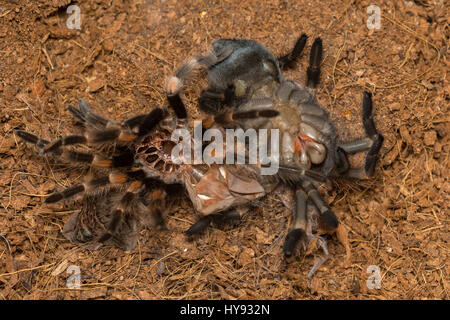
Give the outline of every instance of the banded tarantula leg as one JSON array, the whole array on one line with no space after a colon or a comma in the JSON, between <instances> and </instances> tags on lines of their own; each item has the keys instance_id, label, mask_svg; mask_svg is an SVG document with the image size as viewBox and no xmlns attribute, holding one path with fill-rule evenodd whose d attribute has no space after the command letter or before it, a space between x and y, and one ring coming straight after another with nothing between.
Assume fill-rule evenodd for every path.
<instances>
[{"instance_id":1,"label":"banded tarantula leg","mask_svg":"<svg viewBox=\"0 0 450 320\"><path fill-rule=\"evenodd\" d=\"M118 122L107 119L99 115L93 113L90 108L88 104L83 99L79 99L79 103L80 107L78 108L72 105L68 105L66 108L73 117L78 122L82 125L88 128L94 128L98 130L102 130L108 127L116 127L120 125ZM122 127L132 129L140 125L147 115L145 114L141 114L133 117L127 120L122 123Z\"/></svg>"},{"instance_id":2,"label":"banded tarantula leg","mask_svg":"<svg viewBox=\"0 0 450 320\"><path fill-rule=\"evenodd\" d=\"M339 224L338 220L336 216L326 203L322 199L320 194L312 183L308 181L303 181L302 185L301 185L307 194L319 211L320 215L320 228L325 231L333 231L337 228Z\"/></svg>"},{"instance_id":3,"label":"banded tarantula leg","mask_svg":"<svg viewBox=\"0 0 450 320\"><path fill-rule=\"evenodd\" d=\"M26 131L22 130L16 130L13 132L25 142L33 144L40 150L50 143L50 141L43 139L40 138Z\"/></svg>"},{"instance_id":4,"label":"banded tarantula leg","mask_svg":"<svg viewBox=\"0 0 450 320\"><path fill-rule=\"evenodd\" d=\"M316 38L311 48L309 66L307 70L307 86L311 88L315 88L317 85L319 81L320 73L320 67L322 56L322 42L321 38Z\"/></svg>"},{"instance_id":5,"label":"banded tarantula leg","mask_svg":"<svg viewBox=\"0 0 450 320\"><path fill-rule=\"evenodd\" d=\"M306 44L308 38L306 34L302 34L297 40L294 47L291 52L287 54L284 56L278 58L278 61L282 70L286 70L292 68L293 68L294 64L300 55L304 48Z\"/></svg>"},{"instance_id":6,"label":"banded tarantula leg","mask_svg":"<svg viewBox=\"0 0 450 320\"><path fill-rule=\"evenodd\" d=\"M101 188L106 187L111 184L121 184L126 182L130 180L128 173L112 173L106 176L97 177L80 184L70 187L62 191L54 193L50 195L45 199L45 203L53 203L70 198L81 193L92 191Z\"/></svg>"},{"instance_id":7,"label":"banded tarantula leg","mask_svg":"<svg viewBox=\"0 0 450 320\"><path fill-rule=\"evenodd\" d=\"M131 124L139 122L137 128L137 132L133 132L128 128L118 127L112 128L108 128L101 130L88 130L82 135L72 135L66 136L51 142L39 138L23 130L16 130L15 132L20 138L26 142L31 143L36 145L41 153L50 153L61 154L62 152L61 147L66 146L80 144L98 144L115 141L124 142L130 142L138 137L142 137L150 132L164 119L167 114L166 109L154 108L148 115L133 117L127 121ZM76 161L89 162L90 155L77 152L72 152L72 154L68 156Z\"/></svg>"},{"instance_id":8,"label":"banded tarantula leg","mask_svg":"<svg viewBox=\"0 0 450 320\"><path fill-rule=\"evenodd\" d=\"M372 103L372 97L370 92L365 91L363 97L363 105L362 120L367 137L338 145L347 153L356 153L369 150L366 157L364 168L356 169L350 169L345 175L349 177L364 179L373 175L379 156L379 152L383 144L384 138L377 130L373 119L372 110L373 110Z\"/></svg>"},{"instance_id":9,"label":"banded tarantula leg","mask_svg":"<svg viewBox=\"0 0 450 320\"><path fill-rule=\"evenodd\" d=\"M298 242L305 251L308 242L308 238L306 233L307 221L306 213L307 203L307 196L305 192L300 189L296 189L295 196L296 204L292 226L292 230L288 234L285 240L283 251L285 256L288 257L292 256L294 250Z\"/></svg>"},{"instance_id":10,"label":"banded tarantula leg","mask_svg":"<svg viewBox=\"0 0 450 320\"><path fill-rule=\"evenodd\" d=\"M100 167L116 168L128 166L132 165L134 162L134 154L131 150L127 149L120 154L112 156L111 158L103 158L91 153L80 152L71 150L62 150L59 146L66 145L70 145L70 142L76 143L83 140L84 136L68 136L58 140L58 142L52 148L48 149L52 143L46 140L38 138L37 136L22 130L16 130L14 133L26 142L36 145L40 153L46 153L51 152L71 162L85 163Z\"/></svg>"}]
</instances>

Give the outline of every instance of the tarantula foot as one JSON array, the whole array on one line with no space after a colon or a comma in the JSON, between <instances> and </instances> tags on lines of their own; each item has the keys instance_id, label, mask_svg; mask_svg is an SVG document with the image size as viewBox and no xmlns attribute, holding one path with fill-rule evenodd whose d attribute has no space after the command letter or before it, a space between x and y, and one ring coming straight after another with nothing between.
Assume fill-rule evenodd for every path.
<instances>
[{"instance_id":1,"label":"tarantula foot","mask_svg":"<svg viewBox=\"0 0 450 320\"><path fill-rule=\"evenodd\" d=\"M190 237L198 234L204 231L210 224L212 220L212 216L208 215L201 218L195 223L187 230L185 232L186 235Z\"/></svg>"},{"instance_id":2,"label":"tarantula foot","mask_svg":"<svg viewBox=\"0 0 450 320\"><path fill-rule=\"evenodd\" d=\"M382 146L384 139L384 138L379 132L376 136L376 138L368 152L366 156L365 167L365 171L368 177L373 176L376 164L378 160L379 156L379 152Z\"/></svg>"},{"instance_id":3,"label":"tarantula foot","mask_svg":"<svg viewBox=\"0 0 450 320\"><path fill-rule=\"evenodd\" d=\"M308 238L305 231L304 230L299 228L300 229L294 229L289 232L285 240L283 251L286 258L291 257L294 251L297 244L298 243L299 243L302 249L306 250L307 245L308 241Z\"/></svg>"},{"instance_id":4,"label":"tarantula foot","mask_svg":"<svg viewBox=\"0 0 450 320\"><path fill-rule=\"evenodd\" d=\"M320 221L321 226L320 224L321 229L325 230L326 231L332 231L338 228L339 223L337 218L335 214L329 209L322 213L321 212Z\"/></svg>"}]
</instances>

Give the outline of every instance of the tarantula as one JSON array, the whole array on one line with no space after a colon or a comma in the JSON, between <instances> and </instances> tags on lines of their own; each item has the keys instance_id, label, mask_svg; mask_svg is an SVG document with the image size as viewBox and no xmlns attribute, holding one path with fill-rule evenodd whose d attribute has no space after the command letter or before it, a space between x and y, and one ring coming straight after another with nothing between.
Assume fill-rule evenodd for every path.
<instances>
[{"instance_id":1,"label":"tarantula","mask_svg":"<svg viewBox=\"0 0 450 320\"><path fill-rule=\"evenodd\" d=\"M69 105L67 109L79 124L85 127L84 134L66 136L51 142L22 130L14 131L22 140L35 145L41 154L53 155L67 161L85 164L94 168L95 175L84 182L49 195L44 202L53 203L81 195L81 210L71 216L64 226L64 235L73 242L93 248L112 244L131 251L136 245L139 231L144 227L161 225L169 209L168 197L186 190L195 210L202 217L185 232L190 236L200 233L212 222L223 223L240 218L250 204L275 189L279 184L286 185L295 190L296 206L292 230L288 234L284 247L285 256L291 256L298 242L305 246L312 237L320 240L327 256L327 249L324 239L313 234L318 227L326 231L340 230L338 220L330 208L322 199L316 187L316 181L324 182L330 177L340 176L361 178L372 175L383 138L376 130L371 113L371 95L365 92L363 103L363 122L369 138L338 144L335 129L326 112L317 102L312 91L282 77L281 70L292 66L306 44L306 36L301 36L290 54L277 59L262 45L250 40L221 39L213 42L213 53L192 59L166 81L166 91L168 102L173 112L158 106L147 114L137 115L123 122L109 120L92 112L85 100L79 99L79 108ZM186 108L180 95L184 80L197 66L208 70L209 88L203 91L199 101L200 108L209 114L202 120L203 128L214 128L223 131L227 128L277 128L282 132L280 165L277 174L270 177L261 175L262 163L229 165L178 163L171 156L176 144L171 137L177 129L191 130ZM317 39L313 44L308 72L308 85L314 87L318 82L322 49L321 40ZM368 150L365 169L350 169L346 154ZM79 145L101 146L94 151L84 152L72 148ZM309 275L310 277L325 259L316 262ZM315 222L312 212L315 207L319 212L319 219Z\"/></svg>"},{"instance_id":2,"label":"tarantula","mask_svg":"<svg viewBox=\"0 0 450 320\"><path fill-rule=\"evenodd\" d=\"M277 58L267 49L257 41L238 39L220 39L213 42L211 55L193 58L179 69L174 76L168 79L167 90L170 99L179 99L185 79L191 72L199 67L207 69L208 87L203 90L198 102L201 109L210 114L216 114L231 109L244 111L259 110L275 110L279 112L278 117L246 119L248 121L235 121L243 128L278 128L281 132L281 152L280 163L284 166L302 168L311 176L311 171L323 174L327 178L343 177L348 178L365 179L373 175L379 152L383 142L383 137L376 129L372 114L372 101L370 92L364 92L362 107L362 121L367 137L349 142L340 142L335 127L329 119L328 113L320 106L315 97L314 90L319 81L322 55L322 39L316 38L311 47L306 87L301 86L293 81L285 79L282 75L282 70L292 68L306 45L307 37L304 33L297 41L291 52L284 56ZM320 232L337 232L338 238L345 245L348 257L350 252L345 230L340 227L337 217L330 208L322 199L316 188L317 182L306 177L298 177L299 183L289 185L295 193L296 206L290 206L294 212L291 230L287 235L283 249L285 256L290 257L299 242L304 249L312 238L317 238L321 243L326 257L317 261L309 274L310 279L315 270L325 261L328 253L325 240L314 234L318 228ZM347 155L367 151L365 165L361 168L351 168ZM215 56L223 57L216 64L204 64L204 62ZM318 211L318 216L313 214Z\"/></svg>"},{"instance_id":3,"label":"tarantula","mask_svg":"<svg viewBox=\"0 0 450 320\"><path fill-rule=\"evenodd\" d=\"M94 113L84 99L79 99L79 108L69 104L67 109L77 122L85 128L82 134L65 136L51 142L23 130L15 130L15 134L23 140L36 146L41 154L55 156L69 162L85 164L94 168L95 177L88 176L84 182L52 194L45 199L45 203L53 203L79 196L81 203L81 211L72 215L65 225L63 231L65 236L73 242L92 248L98 248L104 244L113 244L129 251L136 246L139 231L144 227L161 225L171 203L165 198L182 193L186 189L196 211L206 217L193 225L185 232L189 235L197 233L206 227L210 222L225 223L241 216L245 210L245 205L252 201L265 195L273 185L273 179L269 182L261 177L259 165L214 165L179 163L171 155L176 144L171 137L177 129L190 130L186 108L180 96L169 95L168 100L173 113L164 108L157 107L147 114L137 115L123 122L112 121ZM255 108L251 111L227 110L205 118L202 123L205 127L222 129L257 118L271 118L280 114L275 110ZM305 176L321 179L321 175L305 169L283 167L274 180L298 182L298 177ZM220 62L223 56L210 55L202 60L203 65L209 66ZM94 151L83 152L72 147L83 146L101 146Z\"/></svg>"}]
</instances>

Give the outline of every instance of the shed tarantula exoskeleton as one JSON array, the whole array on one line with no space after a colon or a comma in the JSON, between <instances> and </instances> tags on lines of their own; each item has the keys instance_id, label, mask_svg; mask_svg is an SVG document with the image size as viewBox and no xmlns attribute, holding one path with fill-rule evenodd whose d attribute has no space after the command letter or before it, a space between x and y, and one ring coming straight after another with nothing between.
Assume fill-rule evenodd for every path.
<instances>
[{"instance_id":1,"label":"shed tarantula exoskeleton","mask_svg":"<svg viewBox=\"0 0 450 320\"><path fill-rule=\"evenodd\" d=\"M292 67L302 51L307 41L307 37L304 33L297 41L292 51L283 57L277 58L262 45L255 41L239 39L220 39L212 42L212 56L224 56L218 63L209 65L207 69L208 87L203 91L198 101L200 108L207 113L214 114L222 112L228 108L244 111L267 109L279 111L279 116L265 119L261 118L239 123L244 128L276 128L280 129L280 164L319 172L328 178L343 177L361 179L365 179L373 175L379 152L383 142L383 137L376 129L372 115L372 101L370 92L364 92L362 107L362 119L367 137L349 142L339 142L336 130L327 113L318 103L313 90L319 82L322 53L322 39L316 38L311 48L309 66L307 70L307 87L303 87L293 81L284 78L281 71ZM349 250L345 230L339 226L338 220L330 208L322 199L312 180L300 178L294 187L296 204L293 208L294 214L291 231L287 235L283 249L285 256L291 256L298 242L304 247L311 238L318 237L312 234L318 228L326 232L338 231L338 238L346 247L348 258ZM168 82L168 92L172 99L179 96L182 90L184 78L206 58L201 56L188 61ZM351 168L346 155L368 150L363 168ZM316 262L310 276L324 260ZM311 214L312 210L318 212L317 222ZM319 237L325 253L327 253L325 242Z\"/></svg>"},{"instance_id":2,"label":"shed tarantula exoskeleton","mask_svg":"<svg viewBox=\"0 0 450 320\"><path fill-rule=\"evenodd\" d=\"M204 216L188 230L186 234L194 234L205 228L212 221L219 223L239 217L245 210L245 205L269 192L273 182L265 182L259 174L260 166L240 165L212 165L181 163L173 160L172 151L176 144L171 137L176 129L185 129L189 131L189 123L186 108L180 97L170 95L167 100L174 112L170 113L167 109L157 107L147 114L137 115L123 122L112 121L94 113L85 101L80 99L78 108L69 104L67 108L76 121L85 127L82 134L65 136L52 142L40 138L24 130L16 130L15 134L23 140L36 146L41 154L53 155L69 162L79 163L91 166L94 170L94 177L88 177L85 182L51 194L46 198L45 203L53 203L81 195L81 211L72 215L64 227L64 235L73 242L92 248L97 248L104 244L113 244L127 250L133 249L137 243L138 234L142 227L160 225L169 205L166 197L179 194L186 189L196 211ZM261 117L266 118L277 116L279 112L268 108L254 109L250 111L228 110L203 119L205 127L214 127L221 129ZM309 176L320 180L322 176L309 170L290 168L283 168L275 179L287 181L296 181L296 176ZM207 67L220 61L222 56L211 55L200 60L203 65ZM89 152L83 152L72 148L85 145L103 147Z\"/></svg>"}]
</instances>

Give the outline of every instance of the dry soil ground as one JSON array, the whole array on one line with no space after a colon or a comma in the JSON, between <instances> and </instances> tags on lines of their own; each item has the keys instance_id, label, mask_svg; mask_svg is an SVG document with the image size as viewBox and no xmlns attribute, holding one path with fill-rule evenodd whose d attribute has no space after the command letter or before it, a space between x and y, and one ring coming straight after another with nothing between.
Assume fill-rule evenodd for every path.
<instances>
[{"instance_id":1,"label":"dry soil ground","mask_svg":"<svg viewBox=\"0 0 450 320\"><path fill-rule=\"evenodd\" d=\"M448 78L449 9L444 0L428 1L255 1L96 0L91 1L48 0L2 1L0 5L0 233L4 238L0 238L0 299L281 299L448 299L449 259L449 110L450 90ZM55 188L68 186L83 178L83 171L39 156L34 149L18 141L12 130L20 127L50 140L77 130L64 107L82 97L96 110L108 117L121 120L166 103L163 88L165 78L188 57L206 51L213 40L224 37L257 39L278 56L286 52L303 31L309 35L308 49L314 37L321 36L324 44L323 72L317 94L320 102L327 108L340 129L342 138L363 135L360 110L363 89L373 92L375 120L385 139L375 176L371 181L339 183L329 192L329 203L349 232L352 255L348 264L344 260L345 250L333 236L328 238L330 258L316 274L313 293L308 288L307 273L320 251L316 250L288 262L283 259L281 249L290 221L290 213L275 196L269 195L260 209L247 216L239 226L223 230L215 228L191 243L181 234L196 219L187 200L167 218L167 231L142 231L138 247L130 253L111 247L93 251L79 248L62 237L61 227L77 207L72 202L51 207L43 203L44 196ZM81 15L81 30L70 30L67 26L69 4L79 5ZM81 272L81 290L67 289L67 267L77 265ZM369 265L379 266L382 289L368 289L366 283ZM379 5L381 29L371 30L366 25L369 5ZM305 53L296 67L286 75L304 84L307 57ZM195 93L187 93L191 117L200 116L194 105Z\"/></svg>"}]
</instances>

